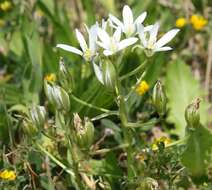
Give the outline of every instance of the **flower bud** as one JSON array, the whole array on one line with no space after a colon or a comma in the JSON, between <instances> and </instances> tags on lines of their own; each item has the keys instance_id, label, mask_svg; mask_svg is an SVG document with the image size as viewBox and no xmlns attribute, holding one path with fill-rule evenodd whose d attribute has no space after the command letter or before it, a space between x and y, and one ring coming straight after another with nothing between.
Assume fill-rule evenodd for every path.
<instances>
[{"instance_id":1,"label":"flower bud","mask_svg":"<svg viewBox=\"0 0 212 190\"><path fill-rule=\"evenodd\" d=\"M106 61L102 63L102 72L103 82L106 87L111 91L114 91L117 81L116 69L115 68L113 64L108 60L106 60Z\"/></svg>"},{"instance_id":2,"label":"flower bud","mask_svg":"<svg viewBox=\"0 0 212 190\"><path fill-rule=\"evenodd\" d=\"M78 114L74 114L74 125L76 132L75 141L76 139L76 144L82 149L89 149L93 142L94 136L94 128L93 124L90 120L86 119L85 120L83 124L82 121Z\"/></svg>"},{"instance_id":3,"label":"flower bud","mask_svg":"<svg viewBox=\"0 0 212 190\"><path fill-rule=\"evenodd\" d=\"M45 93L51 104L55 106L57 109L62 110L69 111L70 107L70 102L68 93L62 88L59 86L55 85L51 85L46 82L44 84Z\"/></svg>"},{"instance_id":4,"label":"flower bud","mask_svg":"<svg viewBox=\"0 0 212 190\"><path fill-rule=\"evenodd\" d=\"M29 116L33 125L37 127L39 129L43 128L43 127L45 123L46 115L46 111L44 107L42 106L36 106L38 105L31 107L31 109L29 111Z\"/></svg>"},{"instance_id":5,"label":"flower bud","mask_svg":"<svg viewBox=\"0 0 212 190\"><path fill-rule=\"evenodd\" d=\"M29 136L31 137L36 136L39 132L39 130L31 121L27 120L23 120L23 129L24 133L25 133Z\"/></svg>"},{"instance_id":6,"label":"flower bud","mask_svg":"<svg viewBox=\"0 0 212 190\"><path fill-rule=\"evenodd\" d=\"M68 69L66 65L65 66L63 58L61 58L59 64L59 80L61 84L66 90L70 90L72 89L73 81L71 75L71 74Z\"/></svg>"},{"instance_id":7,"label":"flower bud","mask_svg":"<svg viewBox=\"0 0 212 190\"><path fill-rule=\"evenodd\" d=\"M155 179L148 177L144 179L143 179L140 184L138 188L135 190L157 190L159 185L158 184L158 183Z\"/></svg>"},{"instance_id":8,"label":"flower bud","mask_svg":"<svg viewBox=\"0 0 212 190\"><path fill-rule=\"evenodd\" d=\"M155 107L159 115L164 115L166 111L166 105L167 99L165 93L165 92L162 85L160 81L157 81L157 82L154 87L153 89L152 100L153 104Z\"/></svg>"},{"instance_id":9,"label":"flower bud","mask_svg":"<svg viewBox=\"0 0 212 190\"><path fill-rule=\"evenodd\" d=\"M200 99L198 97L195 101L188 105L185 111L185 119L187 123L188 127L194 128L199 125L200 121L200 117L199 110Z\"/></svg>"}]
</instances>

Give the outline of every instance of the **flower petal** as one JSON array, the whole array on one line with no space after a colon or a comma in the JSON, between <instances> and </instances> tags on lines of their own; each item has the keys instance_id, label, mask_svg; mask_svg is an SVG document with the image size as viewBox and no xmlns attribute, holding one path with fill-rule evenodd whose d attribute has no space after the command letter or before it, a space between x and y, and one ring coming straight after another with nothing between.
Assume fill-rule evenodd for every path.
<instances>
[{"instance_id":1,"label":"flower petal","mask_svg":"<svg viewBox=\"0 0 212 190\"><path fill-rule=\"evenodd\" d=\"M137 25L138 34L140 39L143 46L144 47L148 46L147 45L147 42L144 31L145 29L143 25L142 24L138 24L140 25Z\"/></svg>"},{"instance_id":2,"label":"flower petal","mask_svg":"<svg viewBox=\"0 0 212 190\"><path fill-rule=\"evenodd\" d=\"M118 51L123 49L135 43L137 43L135 42L139 39L132 37L130 38L128 38L121 41L118 45Z\"/></svg>"},{"instance_id":3,"label":"flower petal","mask_svg":"<svg viewBox=\"0 0 212 190\"><path fill-rule=\"evenodd\" d=\"M155 45L156 48L159 48L163 46L172 40L179 31L179 29L173 29L171 30L165 34L159 39Z\"/></svg>"},{"instance_id":4,"label":"flower petal","mask_svg":"<svg viewBox=\"0 0 212 190\"><path fill-rule=\"evenodd\" d=\"M55 47L60 48L67 51L77 54L82 56L83 54L83 52L76 48L65 44L57 44L57 46Z\"/></svg>"},{"instance_id":5,"label":"flower petal","mask_svg":"<svg viewBox=\"0 0 212 190\"><path fill-rule=\"evenodd\" d=\"M103 44L104 42L105 46L107 46L108 47L110 43L110 37L106 31L100 28L98 28L97 33L99 38L102 42Z\"/></svg>"},{"instance_id":6,"label":"flower petal","mask_svg":"<svg viewBox=\"0 0 212 190\"><path fill-rule=\"evenodd\" d=\"M154 44L156 42L157 38L158 31L159 27L159 23L155 23L150 31L150 35L149 42Z\"/></svg>"},{"instance_id":7,"label":"flower petal","mask_svg":"<svg viewBox=\"0 0 212 190\"><path fill-rule=\"evenodd\" d=\"M96 45L97 37L97 33L98 25L96 24L92 26L91 27L89 30L89 48L93 54L96 50Z\"/></svg>"},{"instance_id":8,"label":"flower petal","mask_svg":"<svg viewBox=\"0 0 212 190\"><path fill-rule=\"evenodd\" d=\"M88 47L84 38L81 32L77 29L76 30L76 36L81 48L83 51L84 53L88 48Z\"/></svg>"},{"instance_id":9,"label":"flower petal","mask_svg":"<svg viewBox=\"0 0 212 190\"><path fill-rule=\"evenodd\" d=\"M117 26L122 27L123 27L123 23L116 17L111 14L109 14L109 17L110 21L111 21L117 25Z\"/></svg>"},{"instance_id":10,"label":"flower petal","mask_svg":"<svg viewBox=\"0 0 212 190\"><path fill-rule=\"evenodd\" d=\"M97 43L97 45L105 49L108 49L108 46L107 46L103 43L99 41L95 42Z\"/></svg>"},{"instance_id":11,"label":"flower petal","mask_svg":"<svg viewBox=\"0 0 212 190\"><path fill-rule=\"evenodd\" d=\"M122 15L123 17L123 22L125 27L128 26L133 25L133 14L131 8L127 5L125 5L123 9Z\"/></svg>"},{"instance_id":12,"label":"flower petal","mask_svg":"<svg viewBox=\"0 0 212 190\"><path fill-rule=\"evenodd\" d=\"M115 53L116 52L113 52L109 50L104 50L103 52L105 56L109 56Z\"/></svg>"},{"instance_id":13,"label":"flower petal","mask_svg":"<svg viewBox=\"0 0 212 190\"><path fill-rule=\"evenodd\" d=\"M168 46L164 46L166 47L157 48L159 49L154 49L154 52L167 51L173 50L172 49L172 48Z\"/></svg>"},{"instance_id":14,"label":"flower petal","mask_svg":"<svg viewBox=\"0 0 212 190\"><path fill-rule=\"evenodd\" d=\"M143 22L145 19L147 15L147 12L143 12L140 16L139 15L135 21L135 24L139 24L143 23Z\"/></svg>"},{"instance_id":15,"label":"flower petal","mask_svg":"<svg viewBox=\"0 0 212 190\"><path fill-rule=\"evenodd\" d=\"M122 32L120 27L118 27L115 32L114 31L113 37L116 42L119 42L121 38L121 32Z\"/></svg>"},{"instance_id":16,"label":"flower petal","mask_svg":"<svg viewBox=\"0 0 212 190\"><path fill-rule=\"evenodd\" d=\"M102 84L104 84L103 79L102 71L101 70L99 66L93 62L94 71L97 78Z\"/></svg>"},{"instance_id":17,"label":"flower petal","mask_svg":"<svg viewBox=\"0 0 212 190\"><path fill-rule=\"evenodd\" d=\"M149 25L144 27L144 32L150 32L152 30L153 26L154 25Z\"/></svg>"}]
</instances>

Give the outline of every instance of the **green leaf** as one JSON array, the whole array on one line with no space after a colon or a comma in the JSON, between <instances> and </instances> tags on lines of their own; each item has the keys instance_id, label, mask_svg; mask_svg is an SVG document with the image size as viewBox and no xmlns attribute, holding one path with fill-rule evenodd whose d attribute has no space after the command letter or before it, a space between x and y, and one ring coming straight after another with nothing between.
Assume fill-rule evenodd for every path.
<instances>
[{"instance_id":1,"label":"green leaf","mask_svg":"<svg viewBox=\"0 0 212 190\"><path fill-rule=\"evenodd\" d=\"M203 94L199 84L194 78L189 68L183 61L179 60L177 60L177 61L169 65L167 69L166 83L165 87L166 87L167 96L169 101L168 104L169 113L168 117L168 121L175 124L176 129L172 131L181 137L183 137L185 133L186 120L185 122L184 114L186 106L193 100L198 97L203 97ZM201 101L200 110L201 123L205 124L207 120L207 107L206 103L202 102Z\"/></svg>"},{"instance_id":2,"label":"green leaf","mask_svg":"<svg viewBox=\"0 0 212 190\"><path fill-rule=\"evenodd\" d=\"M14 32L12 35L12 38L10 42L10 50L14 52L16 55L21 56L23 52L23 44L21 35L19 31L16 31L18 32Z\"/></svg>"},{"instance_id":3,"label":"green leaf","mask_svg":"<svg viewBox=\"0 0 212 190\"><path fill-rule=\"evenodd\" d=\"M26 37L27 46L31 63L32 64L31 77L31 83L30 85L32 92L37 92L41 89L42 85L42 45L39 37L37 32L34 31L31 37L29 36Z\"/></svg>"},{"instance_id":4,"label":"green leaf","mask_svg":"<svg viewBox=\"0 0 212 190\"><path fill-rule=\"evenodd\" d=\"M181 157L182 164L191 172L193 176L198 177L200 177L205 174L207 165L207 162L206 162L208 159L207 154L211 151L212 147L212 133L207 129L201 125L200 125L193 131L191 131L191 133L187 142L187 146L184 152Z\"/></svg>"}]
</instances>

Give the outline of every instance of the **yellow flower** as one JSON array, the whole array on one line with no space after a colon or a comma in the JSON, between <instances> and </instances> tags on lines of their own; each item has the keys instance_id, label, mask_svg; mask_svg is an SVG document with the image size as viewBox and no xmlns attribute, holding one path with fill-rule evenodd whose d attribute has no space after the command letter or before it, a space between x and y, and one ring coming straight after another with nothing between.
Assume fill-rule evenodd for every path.
<instances>
[{"instance_id":1,"label":"yellow flower","mask_svg":"<svg viewBox=\"0 0 212 190\"><path fill-rule=\"evenodd\" d=\"M40 9L38 9L35 11L35 15L36 17L40 17L44 16L44 12Z\"/></svg>"},{"instance_id":2,"label":"yellow flower","mask_svg":"<svg viewBox=\"0 0 212 190\"><path fill-rule=\"evenodd\" d=\"M11 2L7 1L4 1L4 2L0 4L0 8L4 11L8 11L12 6Z\"/></svg>"},{"instance_id":3,"label":"yellow flower","mask_svg":"<svg viewBox=\"0 0 212 190\"><path fill-rule=\"evenodd\" d=\"M44 79L50 82L52 82L56 81L56 75L53 73L46 75Z\"/></svg>"},{"instance_id":4,"label":"yellow flower","mask_svg":"<svg viewBox=\"0 0 212 190\"><path fill-rule=\"evenodd\" d=\"M177 26L175 27L181 28L185 26L187 22L185 18L183 17L181 17L177 19L175 25Z\"/></svg>"},{"instance_id":5,"label":"yellow flower","mask_svg":"<svg viewBox=\"0 0 212 190\"><path fill-rule=\"evenodd\" d=\"M158 145L161 143L163 143L165 147L169 144L171 143L171 139L167 137L163 136L164 137L161 137L157 139L155 139L153 144L152 145L152 149L153 151L158 150Z\"/></svg>"},{"instance_id":6,"label":"yellow flower","mask_svg":"<svg viewBox=\"0 0 212 190\"><path fill-rule=\"evenodd\" d=\"M206 20L203 16L197 15L192 15L190 19L190 21L192 25L195 30L201 30L206 26L208 21L207 22L207 18Z\"/></svg>"},{"instance_id":7,"label":"yellow flower","mask_svg":"<svg viewBox=\"0 0 212 190\"><path fill-rule=\"evenodd\" d=\"M149 90L149 86L147 82L145 81L141 81L135 90L139 95L143 95L144 94Z\"/></svg>"},{"instance_id":8,"label":"yellow flower","mask_svg":"<svg viewBox=\"0 0 212 190\"><path fill-rule=\"evenodd\" d=\"M0 178L7 180L15 180L16 178L16 173L14 171L10 170L5 170L1 172L0 173Z\"/></svg>"},{"instance_id":9,"label":"yellow flower","mask_svg":"<svg viewBox=\"0 0 212 190\"><path fill-rule=\"evenodd\" d=\"M4 27L5 25L5 21L2 19L0 19L0 28Z\"/></svg>"}]
</instances>

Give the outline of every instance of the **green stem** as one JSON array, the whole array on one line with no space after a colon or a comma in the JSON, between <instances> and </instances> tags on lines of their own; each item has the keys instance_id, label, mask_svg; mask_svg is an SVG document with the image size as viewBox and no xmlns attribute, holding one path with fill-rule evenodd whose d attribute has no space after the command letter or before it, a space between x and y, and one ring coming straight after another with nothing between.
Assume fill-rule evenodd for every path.
<instances>
[{"instance_id":1,"label":"green stem","mask_svg":"<svg viewBox=\"0 0 212 190\"><path fill-rule=\"evenodd\" d=\"M83 189L83 184L82 182L80 173L79 168L77 155L78 155L75 145L72 138L68 135L71 134L75 134L69 131L70 129L67 125L64 119L64 115L60 114L62 113L57 111L56 113L58 116L60 123L63 128L63 129L65 132L65 139L68 146L68 150L71 152L72 162L73 169L75 177L76 182L79 190L83 190L84 188Z\"/></svg>"},{"instance_id":2,"label":"green stem","mask_svg":"<svg viewBox=\"0 0 212 190\"><path fill-rule=\"evenodd\" d=\"M97 116L92 118L91 121L94 121L99 120L103 118L107 117L111 115L118 115L120 114L116 111L110 111L112 112L105 113L98 115Z\"/></svg>"},{"instance_id":3,"label":"green stem","mask_svg":"<svg viewBox=\"0 0 212 190\"><path fill-rule=\"evenodd\" d=\"M76 177L76 181L80 190L84 190L84 186L82 182L81 177L79 170L78 160L77 153L75 145L72 141L69 141L70 145L72 145L69 147L71 147L70 149L72 157L73 167L74 172Z\"/></svg>"},{"instance_id":4,"label":"green stem","mask_svg":"<svg viewBox=\"0 0 212 190\"><path fill-rule=\"evenodd\" d=\"M128 176L128 180L131 181L134 172L133 171L133 156L132 143L132 133L131 129L127 127L128 119L127 113L125 105L124 97L121 95L119 95L119 112L122 125L123 130L124 142L124 143L129 145L130 146L126 147L127 157L127 166Z\"/></svg>"},{"instance_id":5,"label":"green stem","mask_svg":"<svg viewBox=\"0 0 212 190\"><path fill-rule=\"evenodd\" d=\"M187 140L189 136L185 136L185 137L174 142L167 145L166 144L166 148L172 147L175 146L184 144Z\"/></svg>"},{"instance_id":6,"label":"green stem","mask_svg":"<svg viewBox=\"0 0 212 190\"><path fill-rule=\"evenodd\" d=\"M147 72L143 72L139 79L137 81L135 85L133 86L132 87L129 93L126 95L125 100L126 102L135 90L136 88L142 80L144 77L146 73Z\"/></svg>"},{"instance_id":7,"label":"green stem","mask_svg":"<svg viewBox=\"0 0 212 190\"><path fill-rule=\"evenodd\" d=\"M98 107L94 105L88 103L80 99L74 95L72 93L71 97L72 99L81 104L94 109L98 110L102 112L108 113L111 112L110 110L103 108Z\"/></svg>"},{"instance_id":8,"label":"green stem","mask_svg":"<svg viewBox=\"0 0 212 190\"><path fill-rule=\"evenodd\" d=\"M101 149L91 153L91 155L105 154L106 153L121 149L127 148L129 145L130 144L121 144L121 145L111 148L107 148Z\"/></svg>"},{"instance_id":9,"label":"green stem","mask_svg":"<svg viewBox=\"0 0 212 190\"><path fill-rule=\"evenodd\" d=\"M123 80L130 77L131 76L133 76L141 70L144 70L145 66L146 68L147 61L144 61L144 63L140 65L135 69L128 73L120 77L120 80Z\"/></svg>"},{"instance_id":10,"label":"green stem","mask_svg":"<svg viewBox=\"0 0 212 190\"><path fill-rule=\"evenodd\" d=\"M138 123L140 122L136 123L133 123L129 122L125 125L127 125L127 127L134 128L138 128L142 127L143 130L146 131L152 128L150 127L154 125L159 122L158 121L157 119L153 119L149 121L144 123Z\"/></svg>"},{"instance_id":11,"label":"green stem","mask_svg":"<svg viewBox=\"0 0 212 190\"><path fill-rule=\"evenodd\" d=\"M68 173L74 178L75 176L73 172L71 171L73 170L71 170L65 165L61 162L55 157L44 148L40 145L41 144L36 143L36 146L44 153L54 162L64 170Z\"/></svg>"}]
</instances>

